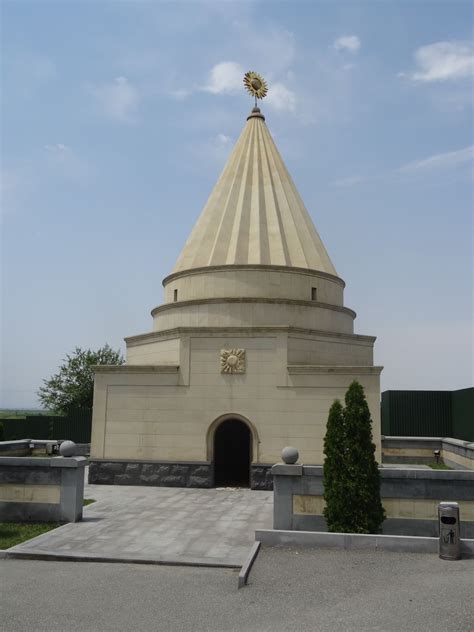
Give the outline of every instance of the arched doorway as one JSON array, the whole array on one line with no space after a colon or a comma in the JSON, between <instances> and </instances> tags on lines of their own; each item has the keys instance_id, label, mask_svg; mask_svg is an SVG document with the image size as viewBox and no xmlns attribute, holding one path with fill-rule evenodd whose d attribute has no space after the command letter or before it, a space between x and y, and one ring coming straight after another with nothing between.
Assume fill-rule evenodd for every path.
<instances>
[{"instance_id":1,"label":"arched doorway","mask_svg":"<svg viewBox=\"0 0 474 632\"><path fill-rule=\"evenodd\" d=\"M221 422L214 432L214 480L216 486L243 486L248 487L250 480L250 465L252 445L251 444L251 432L247 424L240 420L231 418Z\"/></svg>"}]
</instances>

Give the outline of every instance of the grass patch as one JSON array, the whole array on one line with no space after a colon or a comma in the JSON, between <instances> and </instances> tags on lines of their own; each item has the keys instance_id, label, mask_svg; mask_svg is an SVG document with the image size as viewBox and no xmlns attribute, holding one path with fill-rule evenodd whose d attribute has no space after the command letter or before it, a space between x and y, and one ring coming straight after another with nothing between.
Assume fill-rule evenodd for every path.
<instances>
[{"instance_id":1,"label":"grass patch","mask_svg":"<svg viewBox=\"0 0 474 632\"><path fill-rule=\"evenodd\" d=\"M429 462L427 465L431 468L437 470L450 470L454 469L450 467L449 466L442 462L437 462L439 463L433 462Z\"/></svg>"},{"instance_id":2,"label":"grass patch","mask_svg":"<svg viewBox=\"0 0 474 632\"><path fill-rule=\"evenodd\" d=\"M59 523L4 523L0 523L0 550L4 550L30 539L38 536L62 525Z\"/></svg>"},{"instance_id":3,"label":"grass patch","mask_svg":"<svg viewBox=\"0 0 474 632\"><path fill-rule=\"evenodd\" d=\"M92 503L96 502L95 499L84 499L83 502L83 506L86 506L92 504Z\"/></svg>"}]
</instances>

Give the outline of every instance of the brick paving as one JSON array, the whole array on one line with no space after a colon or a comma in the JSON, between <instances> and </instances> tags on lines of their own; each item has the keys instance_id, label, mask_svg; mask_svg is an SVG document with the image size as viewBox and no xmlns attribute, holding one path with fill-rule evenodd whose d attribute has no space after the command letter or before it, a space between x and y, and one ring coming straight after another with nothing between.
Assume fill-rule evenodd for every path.
<instances>
[{"instance_id":1,"label":"brick paving","mask_svg":"<svg viewBox=\"0 0 474 632\"><path fill-rule=\"evenodd\" d=\"M254 541L256 529L272 528L273 501L272 492L243 489L202 489L89 485L85 485L85 498L94 498L96 502L85 507L83 521L69 524L12 548L8 552L38 555L58 555L79 558L98 558L192 564L242 566Z\"/></svg>"}]
</instances>

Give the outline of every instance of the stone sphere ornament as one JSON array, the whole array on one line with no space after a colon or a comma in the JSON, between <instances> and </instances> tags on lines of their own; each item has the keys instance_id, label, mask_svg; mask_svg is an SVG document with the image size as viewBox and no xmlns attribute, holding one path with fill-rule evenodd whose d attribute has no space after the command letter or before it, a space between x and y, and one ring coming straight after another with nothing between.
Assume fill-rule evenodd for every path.
<instances>
[{"instance_id":1,"label":"stone sphere ornament","mask_svg":"<svg viewBox=\"0 0 474 632\"><path fill-rule=\"evenodd\" d=\"M283 460L285 464L294 464L298 461L299 453L297 449L293 447L288 446L284 448L283 449L281 453L282 460Z\"/></svg>"},{"instance_id":2,"label":"stone sphere ornament","mask_svg":"<svg viewBox=\"0 0 474 632\"><path fill-rule=\"evenodd\" d=\"M76 443L70 440L66 440L61 443L59 448L59 452L61 456L66 457L71 457L75 455L77 450L77 447Z\"/></svg>"}]
</instances>

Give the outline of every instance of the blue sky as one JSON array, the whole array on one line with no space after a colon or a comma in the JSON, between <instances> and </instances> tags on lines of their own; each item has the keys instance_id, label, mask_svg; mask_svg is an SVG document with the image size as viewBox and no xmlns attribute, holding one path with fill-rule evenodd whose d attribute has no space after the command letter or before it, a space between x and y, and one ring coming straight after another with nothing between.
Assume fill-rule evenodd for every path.
<instances>
[{"instance_id":1,"label":"blue sky","mask_svg":"<svg viewBox=\"0 0 474 632\"><path fill-rule=\"evenodd\" d=\"M262 106L270 129L340 276L347 282L345 304L357 311L356 332L377 336L376 362L383 365L382 389L453 389L473 385L472 309L473 289L472 193L473 17L470 2L132 2L2 2L2 407L37 406L36 390L75 346L96 348L106 343L124 349L123 337L151 330L150 310L162 301L161 281L170 271L253 105L241 86L243 71L260 71L269 81L269 95Z\"/></svg>"}]
</instances>

